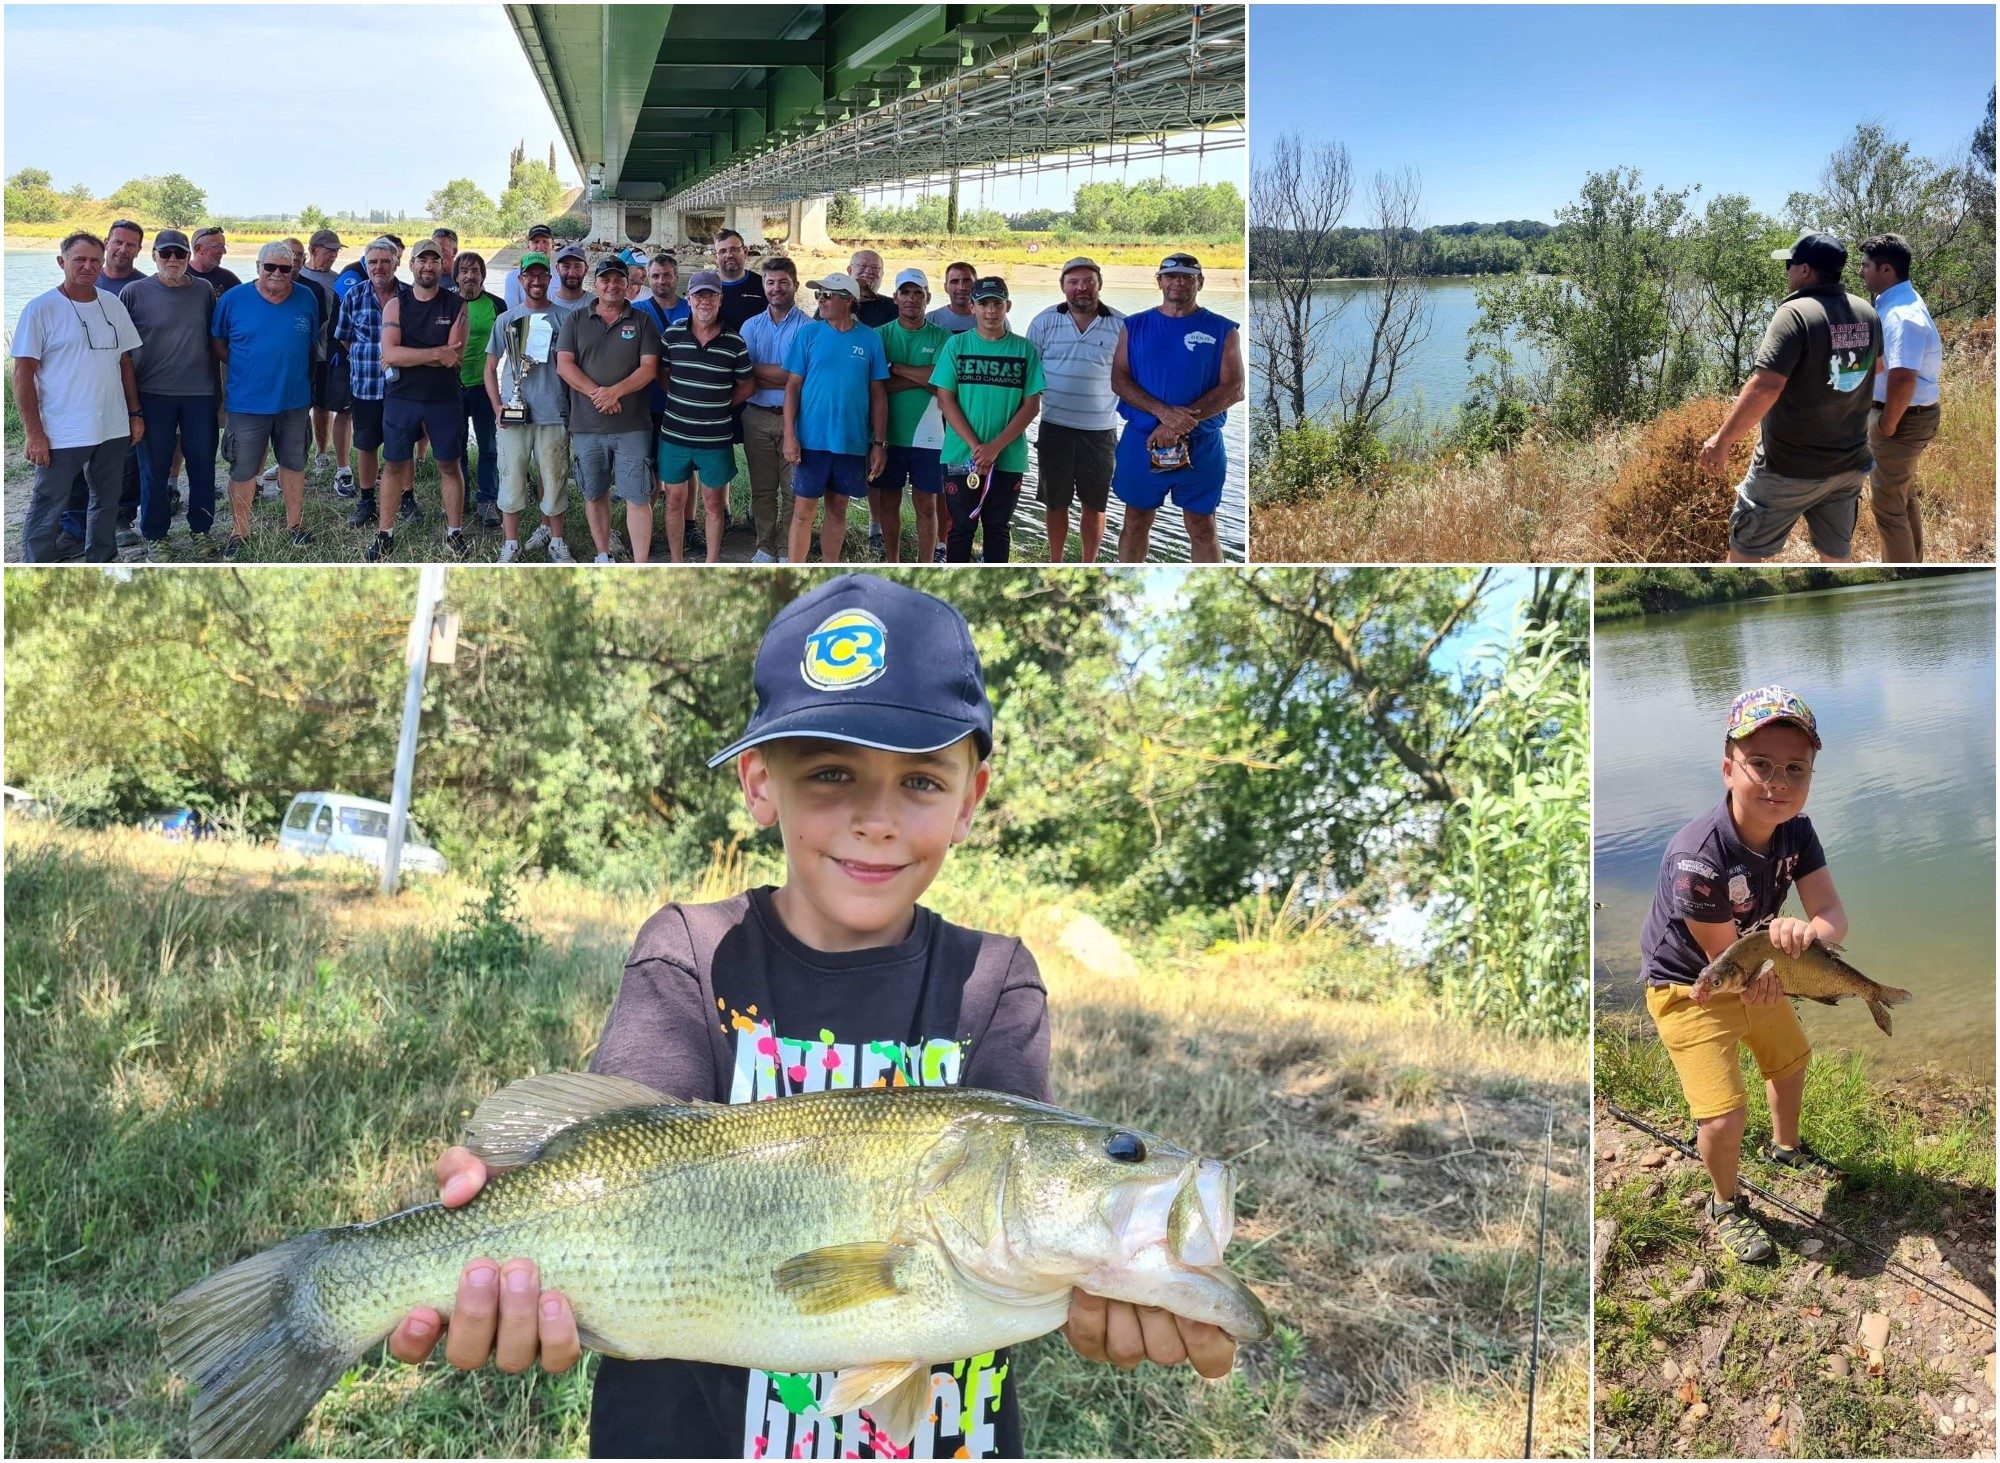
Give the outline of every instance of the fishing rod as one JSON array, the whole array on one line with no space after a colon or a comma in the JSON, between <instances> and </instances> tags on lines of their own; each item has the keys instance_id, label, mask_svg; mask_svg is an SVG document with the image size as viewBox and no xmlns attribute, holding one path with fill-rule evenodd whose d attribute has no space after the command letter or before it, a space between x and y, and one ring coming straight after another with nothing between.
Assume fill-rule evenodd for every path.
<instances>
[{"instance_id":1,"label":"fishing rod","mask_svg":"<svg viewBox=\"0 0 2000 1463\"><path fill-rule=\"evenodd\" d=\"M1531 1349L1527 1391L1527 1419L1523 1458L1532 1460L1535 1401L1543 1310L1545 1246L1547 1223L1555 1107L1552 1102L1548 1109L1545 1132L1544 1172L1540 1203L1534 1319L1531 1335Z\"/></svg>"},{"instance_id":2,"label":"fishing rod","mask_svg":"<svg viewBox=\"0 0 2000 1463\"><path fill-rule=\"evenodd\" d=\"M1779 1209L1880 1260L1886 1268L1897 1272L1929 1291L1938 1301L1970 1319L1989 1325L1994 1321L1994 1313L1977 1306L1930 1277L1900 1262L1884 1249L1842 1230L1823 1217L1794 1204L1753 1181L1739 1176L1738 1184ZM1664 1143L1682 1155L1699 1163L1701 1159L1697 1150L1615 1103L1607 1102L1605 1106L1612 1116Z\"/></svg>"}]
</instances>

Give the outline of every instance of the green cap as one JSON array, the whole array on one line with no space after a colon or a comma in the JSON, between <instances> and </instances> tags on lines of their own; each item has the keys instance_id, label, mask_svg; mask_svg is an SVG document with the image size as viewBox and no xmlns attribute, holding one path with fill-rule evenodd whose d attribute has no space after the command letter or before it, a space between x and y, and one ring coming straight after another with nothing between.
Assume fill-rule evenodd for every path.
<instances>
[{"instance_id":1,"label":"green cap","mask_svg":"<svg viewBox=\"0 0 2000 1463\"><path fill-rule=\"evenodd\" d=\"M538 251L530 251L522 255L517 266L520 271L538 265L546 269L550 267L550 261L547 255Z\"/></svg>"}]
</instances>

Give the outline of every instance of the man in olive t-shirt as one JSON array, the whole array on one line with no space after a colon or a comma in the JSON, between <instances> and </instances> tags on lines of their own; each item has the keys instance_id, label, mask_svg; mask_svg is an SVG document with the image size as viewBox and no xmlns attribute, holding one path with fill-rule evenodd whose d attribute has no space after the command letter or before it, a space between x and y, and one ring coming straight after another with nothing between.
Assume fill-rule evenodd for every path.
<instances>
[{"instance_id":1,"label":"man in olive t-shirt","mask_svg":"<svg viewBox=\"0 0 2000 1463\"><path fill-rule=\"evenodd\" d=\"M1772 255L1786 263L1789 294L1781 301L1758 347L1753 371L1722 426L1704 444L1699 457L1704 471L1725 473L1729 447L1754 425L1762 424L1760 443L1744 481L1738 485L1729 528L1729 562L1759 562L1778 553L1800 515L1823 562L1843 562L1849 558L1862 485L1873 464L1867 438L1873 379L1883 340L1879 317L1870 302L1847 292L1840 280L1848 254L1838 239L1823 233L1805 233L1789 248Z\"/></svg>"}]
</instances>

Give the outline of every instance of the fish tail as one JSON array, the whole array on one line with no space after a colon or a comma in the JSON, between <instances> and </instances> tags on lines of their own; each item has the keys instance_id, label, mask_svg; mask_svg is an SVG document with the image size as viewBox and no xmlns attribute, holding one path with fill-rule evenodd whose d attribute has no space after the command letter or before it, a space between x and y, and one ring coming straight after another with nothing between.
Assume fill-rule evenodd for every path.
<instances>
[{"instance_id":1,"label":"fish tail","mask_svg":"<svg viewBox=\"0 0 2000 1463\"><path fill-rule=\"evenodd\" d=\"M1911 992L1905 989L1885 986L1878 986L1875 993L1875 999L1885 1006L1894 1006L1906 1003L1911 997Z\"/></svg>"},{"instance_id":2,"label":"fish tail","mask_svg":"<svg viewBox=\"0 0 2000 1463\"><path fill-rule=\"evenodd\" d=\"M161 1330L169 1365L195 1387L190 1435L193 1454L204 1457L261 1457L273 1455L323 1395L367 1348L346 1349L334 1338L310 1277L331 1233L320 1231L300 1236L248 1258L180 1293L167 1305Z\"/></svg>"}]
</instances>

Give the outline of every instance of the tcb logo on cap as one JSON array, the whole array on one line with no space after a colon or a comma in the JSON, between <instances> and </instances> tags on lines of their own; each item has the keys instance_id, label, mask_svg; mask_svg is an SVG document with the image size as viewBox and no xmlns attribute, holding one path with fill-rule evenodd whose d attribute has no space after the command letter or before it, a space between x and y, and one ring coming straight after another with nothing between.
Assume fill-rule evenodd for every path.
<instances>
[{"instance_id":1,"label":"tcb logo on cap","mask_svg":"<svg viewBox=\"0 0 2000 1463\"><path fill-rule=\"evenodd\" d=\"M856 689L877 680L886 670L886 629L876 616L864 610L847 609L829 616L807 637L801 671L806 683L818 689L828 691Z\"/></svg>"}]
</instances>

